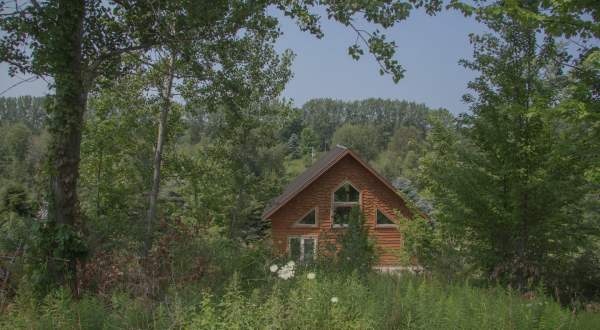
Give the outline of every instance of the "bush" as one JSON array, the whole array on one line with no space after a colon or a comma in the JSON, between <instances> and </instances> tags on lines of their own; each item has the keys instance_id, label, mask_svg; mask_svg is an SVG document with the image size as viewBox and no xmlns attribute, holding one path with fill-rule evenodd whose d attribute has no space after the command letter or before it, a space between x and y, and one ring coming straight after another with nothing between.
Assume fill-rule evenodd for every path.
<instances>
[{"instance_id":1,"label":"bush","mask_svg":"<svg viewBox=\"0 0 600 330\"><path fill-rule=\"evenodd\" d=\"M369 238L368 229L365 223L365 217L357 206L351 209L349 217L348 226L342 234L338 238L338 242L340 247L337 255L338 267L347 272L357 271L361 274L365 274L371 271L372 267L377 263L377 256L375 252L375 245Z\"/></svg>"}]
</instances>

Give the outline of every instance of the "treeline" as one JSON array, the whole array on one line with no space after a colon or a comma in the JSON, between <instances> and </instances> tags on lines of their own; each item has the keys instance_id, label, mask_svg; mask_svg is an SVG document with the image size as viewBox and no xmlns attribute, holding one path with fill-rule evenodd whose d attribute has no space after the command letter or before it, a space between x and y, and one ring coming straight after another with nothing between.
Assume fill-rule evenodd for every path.
<instances>
[{"instance_id":1,"label":"treeline","mask_svg":"<svg viewBox=\"0 0 600 330\"><path fill-rule=\"evenodd\" d=\"M316 147L320 150L328 149L331 145L335 133L342 125L369 125L377 128L383 145L390 140L396 129L403 127L415 127L423 137L429 127L428 117L434 112L423 104L397 100L369 99L350 102L328 99L317 99L306 102L303 106L301 115L283 134L288 137L294 134L300 137L304 128L313 131L303 135L313 135L316 140Z\"/></svg>"},{"instance_id":2,"label":"treeline","mask_svg":"<svg viewBox=\"0 0 600 330\"><path fill-rule=\"evenodd\" d=\"M37 132L42 128L47 117L47 114L44 107L44 97L21 96L19 97L0 97L0 123L6 125L20 123Z\"/></svg>"},{"instance_id":3,"label":"treeline","mask_svg":"<svg viewBox=\"0 0 600 330\"><path fill-rule=\"evenodd\" d=\"M432 109L423 104L397 100L371 99L350 102L327 99L314 99L304 104L301 111L291 124L282 131L282 137L287 140L293 156L317 151L324 151L337 144L341 144L353 149L365 159L371 162L387 177L392 180L402 176L413 178L417 160L424 150L426 137L431 127L432 121L441 121L450 126L454 118L446 109Z\"/></svg>"}]
</instances>

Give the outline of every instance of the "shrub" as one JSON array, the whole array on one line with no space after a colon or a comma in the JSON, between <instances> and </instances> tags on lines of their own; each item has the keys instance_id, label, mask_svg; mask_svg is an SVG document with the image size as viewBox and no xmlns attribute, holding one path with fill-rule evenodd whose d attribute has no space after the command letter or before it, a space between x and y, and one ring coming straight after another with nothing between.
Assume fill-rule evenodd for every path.
<instances>
[{"instance_id":1,"label":"shrub","mask_svg":"<svg viewBox=\"0 0 600 330\"><path fill-rule=\"evenodd\" d=\"M361 274L365 274L371 271L372 267L376 264L377 260L374 243L369 238L368 229L366 225L364 216L358 207L353 207L350 213L348 222L348 226L338 238L337 241L340 247L337 255L338 267L348 272L357 271Z\"/></svg>"}]
</instances>

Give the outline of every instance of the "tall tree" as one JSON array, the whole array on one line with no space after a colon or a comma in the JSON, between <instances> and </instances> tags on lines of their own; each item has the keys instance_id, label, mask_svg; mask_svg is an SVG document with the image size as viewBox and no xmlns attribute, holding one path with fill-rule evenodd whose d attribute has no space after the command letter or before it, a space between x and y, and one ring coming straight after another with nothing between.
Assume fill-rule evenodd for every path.
<instances>
[{"instance_id":1,"label":"tall tree","mask_svg":"<svg viewBox=\"0 0 600 330\"><path fill-rule=\"evenodd\" d=\"M54 93L47 105L49 120L48 129L52 137L49 154L50 158L49 220L46 230L48 244L47 249L48 270L55 283L63 283L67 280L76 291L75 280L77 260L82 254L80 221L77 192L82 125L89 92L94 88L96 79L100 75L118 74L121 55L140 49L144 49L157 42L159 22L153 21L154 16L142 14L152 12L153 7L147 4L131 7L129 3L117 6L100 1L55 0L42 2L34 1L27 3L15 2L11 4L2 1L0 8L3 16L0 25L5 34L0 44L0 58L11 65L10 74L18 72L51 78Z\"/></svg>"},{"instance_id":2,"label":"tall tree","mask_svg":"<svg viewBox=\"0 0 600 330\"><path fill-rule=\"evenodd\" d=\"M580 202L587 193L585 174L599 159L589 155L587 141L574 139L568 132L576 127L561 117L557 107L565 93L566 81L562 63L566 63L566 55L549 37L538 43L535 20L529 23L506 14L496 14L482 17L493 33L471 37L474 48L474 60L462 62L466 67L480 72L480 76L468 84L475 94L464 97L471 104L472 114L463 116L460 131L454 132L448 128L437 127L432 134L433 150L424 161L423 177L428 188L435 196L438 208L437 218L452 237L460 238L461 251L469 256L471 262L488 275L526 289L530 280L536 281L554 276L553 269L564 263L572 256L587 248L595 226L582 217Z\"/></svg>"}]
</instances>

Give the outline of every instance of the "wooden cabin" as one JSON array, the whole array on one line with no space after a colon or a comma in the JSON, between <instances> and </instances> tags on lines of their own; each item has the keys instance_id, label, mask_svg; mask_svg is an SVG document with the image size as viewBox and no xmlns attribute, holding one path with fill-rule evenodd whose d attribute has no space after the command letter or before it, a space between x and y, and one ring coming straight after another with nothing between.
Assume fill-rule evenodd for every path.
<instances>
[{"instance_id":1,"label":"wooden cabin","mask_svg":"<svg viewBox=\"0 0 600 330\"><path fill-rule=\"evenodd\" d=\"M402 235L396 225L398 221L397 214L401 214L405 217L412 218L412 214L407 207L406 203L393 186L350 149L338 145L319 159L309 168L295 179L284 189L283 193L272 201L263 213L263 218L271 221L273 245L277 254L286 254L291 258L303 261L312 260L325 243L325 236L329 240L344 229L351 207L359 206L364 216L369 230L369 234L376 244L380 267L392 267L398 264L398 251L402 246Z\"/></svg>"}]
</instances>

